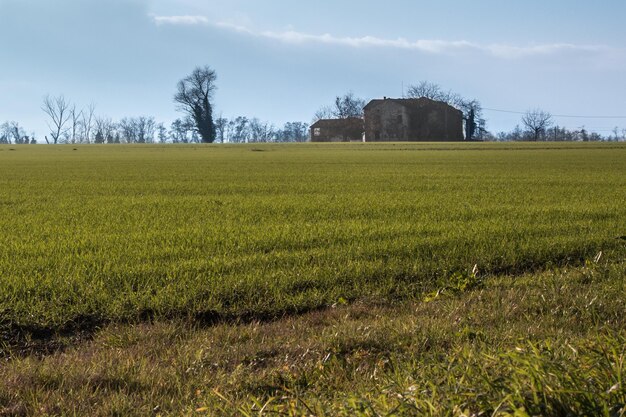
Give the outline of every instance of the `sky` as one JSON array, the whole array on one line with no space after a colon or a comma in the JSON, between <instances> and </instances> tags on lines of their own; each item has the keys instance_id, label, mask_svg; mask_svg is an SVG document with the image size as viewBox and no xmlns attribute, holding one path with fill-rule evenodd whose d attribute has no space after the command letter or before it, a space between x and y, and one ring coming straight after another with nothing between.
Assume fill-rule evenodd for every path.
<instances>
[{"instance_id":1,"label":"sky","mask_svg":"<svg viewBox=\"0 0 626 417\"><path fill-rule=\"evenodd\" d=\"M553 113L558 125L574 129L581 127L607 135L615 127L626 128L626 1L540 0L436 0L391 0L381 1L325 0L0 0L0 122L14 120L41 139L48 131L41 105L44 95L63 95L80 108L95 103L97 115L115 118L148 115L167 125L180 116L172 99L178 81L198 66L210 65L218 74L214 113L229 118L241 115L267 120L279 126L288 121L310 122L316 110L349 91L365 99L400 97L409 85L426 80L482 103L490 132L510 131L520 122L521 114L494 111L522 112L537 108Z\"/></svg>"}]
</instances>

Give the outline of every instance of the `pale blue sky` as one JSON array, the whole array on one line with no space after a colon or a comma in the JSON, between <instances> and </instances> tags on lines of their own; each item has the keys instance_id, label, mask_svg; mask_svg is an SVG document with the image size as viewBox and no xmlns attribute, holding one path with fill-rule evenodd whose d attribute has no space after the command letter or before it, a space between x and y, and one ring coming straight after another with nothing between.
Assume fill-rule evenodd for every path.
<instances>
[{"instance_id":1,"label":"pale blue sky","mask_svg":"<svg viewBox=\"0 0 626 417\"><path fill-rule=\"evenodd\" d=\"M46 133L45 116L40 108L44 94L62 95L83 107L94 101L97 113L117 119L126 116L151 115L168 124L177 116L172 98L177 81L198 65L211 65L218 73L218 90L215 100L215 113L230 117L240 115L255 116L278 124L294 120L310 121L316 109L349 90L366 99L402 95L402 86L428 79L465 96L478 98L486 108L523 111L537 106L556 114L611 116L626 116L626 2L622 0L595 2L570 0L532 1L477 0L472 2L455 0L433 1L388 0L384 2L343 0L291 1L275 0L0 0L0 121L15 120L41 138ZM593 119L557 118L558 124L573 128L584 126L605 134L616 125L626 129L626 119ZM519 121L520 115L486 111L490 131L511 130Z\"/></svg>"}]
</instances>

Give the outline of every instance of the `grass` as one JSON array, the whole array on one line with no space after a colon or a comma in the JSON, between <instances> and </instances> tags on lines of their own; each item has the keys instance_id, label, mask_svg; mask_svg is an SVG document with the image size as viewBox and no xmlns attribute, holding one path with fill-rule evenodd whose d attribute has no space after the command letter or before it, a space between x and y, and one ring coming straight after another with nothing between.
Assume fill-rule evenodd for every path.
<instances>
[{"instance_id":1,"label":"grass","mask_svg":"<svg viewBox=\"0 0 626 417\"><path fill-rule=\"evenodd\" d=\"M626 200L626 146L619 144L453 144L316 144L233 146L0 146L0 350L6 361L0 368L0 415L277 415L624 415L625 270Z\"/></svg>"},{"instance_id":2,"label":"grass","mask_svg":"<svg viewBox=\"0 0 626 417\"><path fill-rule=\"evenodd\" d=\"M225 323L207 327L179 320L146 324L107 326L92 339L51 355L15 357L0 368L0 415L128 415L347 416L428 415L432 416L527 415L566 416L571 415L626 416L626 303L626 262L606 258L602 263L520 276L485 277L482 287L452 295L443 295L430 302L404 302L392 305L359 302L271 322Z\"/></svg>"},{"instance_id":3,"label":"grass","mask_svg":"<svg viewBox=\"0 0 626 417\"><path fill-rule=\"evenodd\" d=\"M243 146L157 146L17 147L0 149L0 202L4 214L0 220L0 319L14 328L59 330L83 324L141 320L147 317L272 317L329 306L341 299L354 300L364 297L404 299L438 288L455 274L468 272L476 263L483 273L516 273L579 262L621 244L615 238L625 234L626 146L570 146L565 149L524 145L498 147L492 144L462 145L356 145L349 146L279 145L247 147Z\"/></svg>"}]
</instances>

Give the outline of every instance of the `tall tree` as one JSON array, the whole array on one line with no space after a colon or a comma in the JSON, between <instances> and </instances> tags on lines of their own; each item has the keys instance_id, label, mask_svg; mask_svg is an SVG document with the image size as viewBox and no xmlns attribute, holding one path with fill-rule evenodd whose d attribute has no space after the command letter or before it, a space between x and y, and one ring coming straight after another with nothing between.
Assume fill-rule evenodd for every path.
<instances>
[{"instance_id":1,"label":"tall tree","mask_svg":"<svg viewBox=\"0 0 626 417\"><path fill-rule=\"evenodd\" d=\"M48 125L50 129L50 133L54 144L57 144L61 136L67 132L67 124L71 117L70 104L63 96L51 97L48 94L43 101L42 109L50 118Z\"/></svg>"},{"instance_id":2,"label":"tall tree","mask_svg":"<svg viewBox=\"0 0 626 417\"><path fill-rule=\"evenodd\" d=\"M522 118L522 122L529 132L531 134L532 140L537 141L544 135L546 131L552 124L552 118L551 114L547 112L540 109L533 109L535 110L530 110L525 113Z\"/></svg>"},{"instance_id":3,"label":"tall tree","mask_svg":"<svg viewBox=\"0 0 626 417\"><path fill-rule=\"evenodd\" d=\"M188 114L194 122L196 130L200 135L203 142L208 143L214 142L216 135L216 131L212 114L212 106L211 101L216 87L215 82L217 78L216 72L208 66L198 67L188 76L179 81L177 85L177 91L174 97L174 101L179 104L179 109Z\"/></svg>"}]
</instances>

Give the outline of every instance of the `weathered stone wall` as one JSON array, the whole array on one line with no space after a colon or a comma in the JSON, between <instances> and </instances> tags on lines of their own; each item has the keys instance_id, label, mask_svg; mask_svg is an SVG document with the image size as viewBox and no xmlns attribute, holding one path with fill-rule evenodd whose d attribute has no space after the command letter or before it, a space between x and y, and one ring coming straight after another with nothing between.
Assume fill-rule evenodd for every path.
<instances>
[{"instance_id":1,"label":"weathered stone wall","mask_svg":"<svg viewBox=\"0 0 626 417\"><path fill-rule=\"evenodd\" d=\"M384 102L370 108L366 108L365 119L365 123L366 141L390 141L407 140L409 132L409 115L405 106L390 100L385 100Z\"/></svg>"},{"instance_id":2,"label":"weathered stone wall","mask_svg":"<svg viewBox=\"0 0 626 417\"><path fill-rule=\"evenodd\" d=\"M460 111L444 103L426 99L386 99L371 101L365 108L365 131L366 141L463 141L463 119Z\"/></svg>"}]
</instances>

